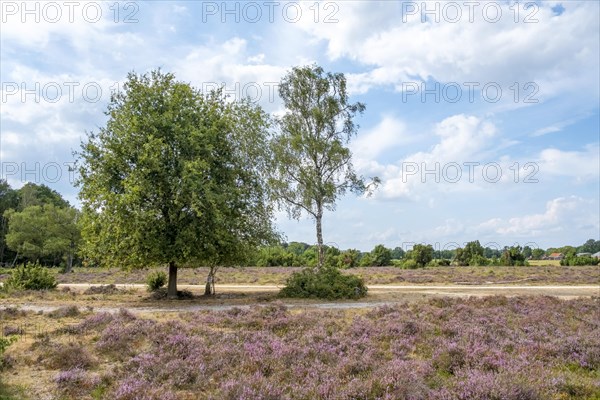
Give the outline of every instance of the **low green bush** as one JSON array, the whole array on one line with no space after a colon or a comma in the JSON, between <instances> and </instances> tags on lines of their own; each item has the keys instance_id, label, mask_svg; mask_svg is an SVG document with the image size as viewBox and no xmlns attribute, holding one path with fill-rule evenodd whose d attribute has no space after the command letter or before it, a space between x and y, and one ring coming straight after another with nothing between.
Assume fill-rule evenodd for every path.
<instances>
[{"instance_id":1,"label":"low green bush","mask_svg":"<svg viewBox=\"0 0 600 400\"><path fill-rule=\"evenodd\" d=\"M402 264L402 268L407 269L415 269L419 268L419 266L417 262L415 260L411 259L406 259Z\"/></svg>"},{"instance_id":2,"label":"low green bush","mask_svg":"<svg viewBox=\"0 0 600 400\"><path fill-rule=\"evenodd\" d=\"M165 285L167 281L167 277L164 271L154 271L148 275L146 280L147 286L148 291L153 292L157 291Z\"/></svg>"},{"instance_id":3,"label":"low green bush","mask_svg":"<svg viewBox=\"0 0 600 400\"><path fill-rule=\"evenodd\" d=\"M4 355L4 353L9 346L18 339L17 338L16 336L9 336L7 337L0 337L0 371L2 371L7 365ZM0 398L4 398L1 395Z\"/></svg>"},{"instance_id":4,"label":"low green bush","mask_svg":"<svg viewBox=\"0 0 600 400\"><path fill-rule=\"evenodd\" d=\"M47 290L56 288L57 284L55 277L51 274L49 270L36 263L35 264L27 263L14 269L9 277L4 283L4 290Z\"/></svg>"},{"instance_id":5,"label":"low green bush","mask_svg":"<svg viewBox=\"0 0 600 400\"><path fill-rule=\"evenodd\" d=\"M77 306L72 305L70 306L64 306L52 311L47 315L52 318L56 318L75 317L80 315L80 312Z\"/></svg>"},{"instance_id":6,"label":"low green bush","mask_svg":"<svg viewBox=\"0 0 600 400\"><path fill-rule=\"evenodd\" d=\"M427 266L430 267L449 266L450 264L450 260L446 259L434 259L428 263Z\"/></svg>"},{"instance_id":7,"label":"low green bush","mask_svg":"<svg viewBox=\"0 0 600 400\"><path fill-rule=\"evenodd\" d=\"M345 299L357 299L366 296L367 292L367 288L362 278L352 275L346 275L341 273L338 269L330 267L324 267L320 269L307 268L299 272L295 272L287 280L286 285L280 292L280 297L297 298Z\"/></svg>"},{"instance_id":8,"label":"low green bush","mask_svg":"<svg viewBox=\"0 0 600 400\"><path fill-rule=\"evenodd\" d=\"M600 259L594 258L590 256L568 256L560 261L560 265L565 266L576 266L595 265L599 265Z\"/></svg>"},{"instance_id":9,"label":"low green bush","mask_svg":"<svg viewBox=\"0 0 600 400\"><path fill-rule=\"evenodd\" d=\"M490 261L485 257L481 255L475 255L468 261L468 265L471 266L486 266L490 264Z\"/></svg>"},{"instance_id":10,"label":"low green bush","mask_svg":"<svg viewBox=\"0 0 600 400\"><path fill-rule=\"evenodd\" d=\"M392 266L401 268L403 266L404 260L400 259L393 259L391 260Z\"/></svg>"}]
</instances>

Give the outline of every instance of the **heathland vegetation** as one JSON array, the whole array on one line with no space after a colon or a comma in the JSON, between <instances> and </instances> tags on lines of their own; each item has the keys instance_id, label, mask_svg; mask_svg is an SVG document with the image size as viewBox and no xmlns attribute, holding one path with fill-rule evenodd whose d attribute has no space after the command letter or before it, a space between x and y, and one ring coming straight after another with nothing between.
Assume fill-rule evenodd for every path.
<instances>
[{"instance_id":1,"label":"heathland vegetation","mask_svg":"<svg viewBox=\"0 0 600 400\"><path fill-rule=\"evenodd\" d=\"M9 309L0 311L4 331L20 339L11 344L3 359L4 367L13 371L5 377L11 386L2 395L18 398L104 399L120 400L141 399L414 399L478 399L527 400L597 399L600 394L598 383L600 367L600 337L596 313L599 308L595 299L561 300L549 297L493 297L479 299L458 299L440 298L367 310L295 311L276 304L260 307L172 314L136 315L124 310L116 313L96 312L70 307L43 314Z\"/></svg>"},{"instance_id":2,"label":"heathland vegetation","mask_svg":"<svg viewBox=\"0 0 600 400\"><path fill-rule=\"evenodd\" d=\"M0 180L0 263L6 266L25 265L14 273L10 286L19 280L46 279L40 266L60 266L65 273L77 265L134 269L168 266L168 297L177 299L177 274L180 267L208 267L205 294L213 294L217 270L222 267L246 265L308 267L288 277L289 289L282 292L291 296L326 297L359 297L367 293L361 278L350 279L338 270L360 267L393 266L409 269L440 266L526 266L529 261L560 253L562 265L586 265L599 263L592 255L600 250L600 241L592 239L581 246L546 250L515 246L500 248L483 247L477 239L455 249L437 249L427 244L414 244L409 248L377 246L369 252L327 246L322 234L323 212L335 210L337 200L349 191L369 195L379 184L378 177L364 178L354 172L349 144L358 131L354 118L365 111L365 104L349 102L344 74L326 72L317 65L293 68L280 82L279 91L285 110L281 116L270 116L250 100L231 101L220 90L203 93L188 83L177 81L174 75L157 70L141 75L129 74L123 90L113 95L106 111L109 120L98 131L89 133L77 155L78 184L82 210L75 209L58 193L46 186L29 183L16 190ZM306 214L315 221L316 241L314 247L304 243L283 243L272 222L276 206L287 211L293 219ZM153 276L153 287L165 279L161 276ZM328 292L325 287L338 289L335 294Z\"/></svg>"},{"instance_id":3,"label":"heathland vegetation","mask_svg":"<svg viewBox=\"0 0 600 400\"><path fill-rule=\"evenodd\" d=\"M334 211L338 200L348 192L367 196L379 185L378 177L361 177L354 171L349 144L359 129L354 119L365 111L365 105L348 99L345 76L314 65L293 68L279 83L284 112L272 116L248 100L230 100L220 90L205 93L159 69L145 74L129 74L122 91L113 94L106 110L107 123L84 138L75 163L81 208L76 208L48 186L28 183L17 189L0 179L0 304L0 371L11 370L0 380L0 398L117 399L455 399L558 400L600 398L600 333L597 298L558 299L544 296L440 299L439 292L391 293L403 284L454 284L460 288L520 282L528 294L531 285L559 284L589 291L598 283L598 240L591 239L580 246L545 249L522 246L491 247L476 240L446 249L423 243L388 248L381 243L368 252L329 246L323 235L324 211ZM275 209L286 210L292 219L307 215L315 222L315 243L285 242L273 223ZM254 285L255 293L215 293L215 284ZM177 282L203 286L205 297L177 288ZM361 303L339 301L366 297L368 285L387 285ZM310 306L339 306L337 311L306 310ZM283 297L289 307L303 307L299 311L273 301ZM199 304L219 309L198 311ZM97 312L93 307L104 307L111 312ZM383 302L384 307L364 307Z\"/></svg>"}]
</instances>

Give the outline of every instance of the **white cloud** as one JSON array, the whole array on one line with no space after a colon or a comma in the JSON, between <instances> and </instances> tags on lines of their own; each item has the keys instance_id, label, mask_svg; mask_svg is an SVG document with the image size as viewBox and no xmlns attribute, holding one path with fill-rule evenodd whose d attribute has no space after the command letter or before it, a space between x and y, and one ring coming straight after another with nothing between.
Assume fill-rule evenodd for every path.
<instances>
[{"instance_id":1,"label":"white cloud","mask_svg":"<svg viewBox=\"0 0 600 400\"><path fill-rule=\"evenodd\" d=\"M571 118L553 123L553 124L538 129L531 134L531 136L536 137L543 136L552 133L560 132L566 127L573 124L578 121L579 118L588 116L584 114L577 117Z\"/></svg>"},{"instance_id":2,"label":"white cloud","mask_svg":"<svg viewBox=\"0 0 600 400\"><path fill-rule=\"evenodd\" d=\"M535 137L540 136L542 136L551 133L560 132L563 128L557 125L551 125L537 130L531 135Z\"/></svg>"},{"instance_id":3,"label":"white cloud","mask_svg":"<svg viewBox=\"0 0 600 400\"><path fill-rule=\"evenodd\" d=\"M428 150L409 154L396 162L386 163L379 162L381 152L394 146L394 125L385 119L356 143L356 165L360 172L369 176L379 176L383 183L375 193L375 198L390 200L405 198L421 201L427 201L434 207L436 197L441 193L456 193L467 194L491 189L493 185L510 185L538 183L542 180L549 183L560 177L572 177L574 182L584 182L597 180L600 174L600 149L597 144L586 145L582 150L567 151L554 148L544 149L535 155L515 157L498 153L507 151L520 142L503 139L492 122L482 118L462 114L449 117L434 125L433 134L440 140Z\"/></svg>"},{"instance_id":4,"label":"white cloud","mask_svg":"<svg viewBox=\"0 0 600 400\"><path fill-rule=\"evenodd\" d=\"M465 228L464 224L459 221L455 219L446 219L443 225L440 225L434 228L434 233L435 237L453 237L464 232Z\"/></svg>"},{"instance_id":5,"label":"white cloud","mask_svg":"<svg viewBox=\"0 0 600 400\"><path fill-rule=\"evenodd\" d=\"M439 142L428 151L419 152L409 155L396 163L384 165L372 159L368 162L357 164L365 173L378 175L382 180L382 185L374 196L386 199L396 199L405 197L420 199L420 195L433 185L440 187L440 183L444 184L444 190L473 190L473 185L468 175L475 173L469 168L475 168L464 164L470 162L481 162L493 144L492 139L496 134L496 127L490 122L477 117L460 114L449 117L443 120L434 127L434 134L439 138ZM456 177L460 174L460 178L456 181Z\"/></svg>"},{"instance_id":6,"label":"white cloud","mask_svg":"<svg viewBox=\"0 0 600 400\"><path fill-rule=\"evenodd\" d=\"M256 54L258 55L248 57L247 60L249 63L256 64L263 64L265 59L265 57L264 53L259 53L261 54Z\"/></svg>"},{"instance_id":7,"label":"white cloud","mask_svg":"<svg viewBox=\"0 0 600 400\"><path fill-rule=\"evenodd\" d=\"M104 4L94 1L82 1L70 4L55 2L50 5L44 2L16 3L7 2L3 4L2 39L5 43L17 44L22 48L40 49L48 46L53 42L59 39L66 39L75 47L80 50L91 44L98 36L115 26L114 16L108 3Z\"/></svg>"},{"instance_id":8,"label":"white cloud","mask_svg":"<svg viewBox=\"0 0 600 400\"><path fill-rule=\"evenodd\" d=\"M191 48L182 59L174 61L171 66L178 78L189 82L203 90L215 89L224 85L225 93L238 100L247 97L263 106L267 111L275 111L279 106L279 100L277 86L280 79L286 72L285 68L275 65L264 63L264 54L254 55L249 55L248 44L247 40L238 37L234 37L221 43ZM197 73L202 70L202 74Z\"/></svg>"},{"instance_id":9,"label":"white cloud","mask_svg":"<svg viewBox=\"0 0 600 400\"><path fill-rule=\"evenodd\" d=\"M184 14L188 12L188 8L184 6L178 5L174 5L173 8L173 12L177 13L178 14Z\"/></svg>"},{"instance_id":10,"label":"white cloud","mask_svg":"<svg viewBox=\"0 0 600 400\"><path fill-rule=\"evenodd\" d=\"M372 233L366 237L366 241L370 243L380 244L389 242L399 240L399 233L397 229L393 228L389 228L381 232Z\"/></svg>"},{"instance_id":11,"label":"white cloud","mask_svg":"<svg viewBox=\"0 0 600 400\"><path fill-rule=\"evenodd\" d=\"M440 8L440 23L435 23L430 15L428 22L422 22L419 14L404 18L402 13L408 3L382 2L339 2L338 24L312 24L307 22L297 25L326 43L329 57L336 60L345 57L371 67L370 71L351 75L351 87L361 93L376 85L394 85L400 90L400 82L434 79L441 82L476 82L482 85L489 82L499 82L505 91L504 100L512 101L513 94L508 88L516 82L521 84L521 97L531 93L522 89L527 82L536 82L540 91L534 98L547 98L563 91L583 91L597 96L599 61L597 55L599 43L598 2L566 2L564 14L556 16L549 2L538 3L526 11L522 2L517 24L513 3L490 2L501 7L501 20L492 23L493 13L489 12L490 17L484 16L482 3L475 9L473 22L469 21L469 6L461 7L462 17L454 24L444 18L445 3L441 2L423 3L407 2L419 8L423 6ZM534 19L538 22L525 23L524 18L535 11Z\"/></svg>"},{"instance_id":12,"label":"white cloud","mask_svg":"<svg viewBox=\"0 0 600 400\"><path fill-rule=\"evenodd\" d=\"M494 218L477 225L476 230L481 234L493 234L511 237L542 237L552 231L570 231L593 224L598 228L598 202L576 196L556 198L547 202L544 212L516 217L508 218Z\"/></svg>"},{"instance_id":13,"label":"white cloud","mask_svg":"<svg viewBox=\"0 0 600 400\"><path fill-rule=\"evenodd\" d=\"M353 155L358 159L362 159L373 160L385 152L403 144L409 143L415 140L406 130L406 126L404 122L393 116L384 116L376 126L359 135L351 144Z\"/></svg>"},{"instance_id":14,"label":"white cloud","mask_svg":"<svg viewBox=\"0 0 600 400\"><path fill-rule=\"evenodd\" d=\"M19 136L16 132L7 131L3 131L5 132L2 132L2 143L4 144L17 145L20 143Z\"/></svg>"},{"instance_id":15,"label":"white cloud","mask_svg":"<svg viewBox=\"0 0 600 400\"><path fill-rule=\"evenodd\" d=\"M600 175L600 148L597 144L586 146L585 150L581 151L565 151L554 148L545 149L540 153L538 162L539 168L541 174L546 174L572 177L578 181L593 179L597 180Z\"/></svg>"}]
</instances>

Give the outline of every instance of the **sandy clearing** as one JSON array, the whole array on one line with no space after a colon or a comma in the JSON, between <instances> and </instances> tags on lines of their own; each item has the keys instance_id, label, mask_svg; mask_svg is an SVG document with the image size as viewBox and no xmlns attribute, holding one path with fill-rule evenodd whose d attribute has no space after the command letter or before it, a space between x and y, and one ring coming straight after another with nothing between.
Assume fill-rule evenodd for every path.
<instances>
[{"instance_id":1,"label":"sandy clearing","mask_svg":"<svg viewBox=\"0 0 600 400\"><path fill-rule=\"evenodd\" d=\"M563 285L527 286L501 285L496 286L450 285L370 285L369 289L372 296L372 300L336 302L320 302L296 300L288 302L284 301L279 303L291 308L300 309L350 309L369 308L402 303L419 298L427 298L444 296L455 297L482 297L496 295L516 296L531 295L543 295L554 296L565 300L582 297L600 296L600 285ZM156 306L133 306L124 308L138 314L164 312L222 311L238 307L245 308L256 306L266 306L270 303L228 304L175 304L166 301L164 305ZM217 292L271 292L281 289L275 285L216 285ZM0 305L0 309L10 307L17 307L24 310L49 312L74 303L70 302L48 304L38 303L30 303L12 304L8 302ZM116 284L118 288L128 289L145 290L145 284ZM79 291L98 284L63 284L58 287L69 287ZM122 307L101 306L92 308L94 312L116 312ZM179 290L184 289L202 293L204 287L200 285L178 285Z\"/></svg>"}]
</instances>

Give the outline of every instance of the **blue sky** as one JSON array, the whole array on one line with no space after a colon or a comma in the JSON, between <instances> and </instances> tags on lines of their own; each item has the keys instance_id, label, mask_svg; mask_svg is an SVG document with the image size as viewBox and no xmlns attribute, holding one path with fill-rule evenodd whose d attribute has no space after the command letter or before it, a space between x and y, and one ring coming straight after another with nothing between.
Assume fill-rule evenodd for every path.
<instances>
[{"instance_id":1,"label":"blue sky","mask_svg":"<svg viewBox=\"0 0 600 400\"><path fill-rule=\"evenodd\" d=\"M499 1L477 2L310 1L304 2L206 2L194 1L26 2L3 1L1 5L0 45L1 69L0 153L3 176L16 188L28 181L47 184L78 205L68 166L86 132L103 125L110 92L119 88L129 71L144 72L159 67L198 87L208 89L223 85L233 98L249 96L272 114L282 113L282 104L275 94L277 81L293 66L316 62L327 70L346 73L351 99L366 103L366 113L356 119L361 128L352 145L355 167L364 176L379 176L383 183L371 198L346 196L324 219L325 242L344 248L370 249L376 244L409 247L413 242L429 243L438 248L453 248L475 238L492 247L516 244L546 247L573 244L600 238L599 198L600 84L599 2L579 1L520 3ZM283 212L277 214L277 226L289 239L315 243L313 222L307 218L291 222Z\"/></svg>"}]
</instances>

